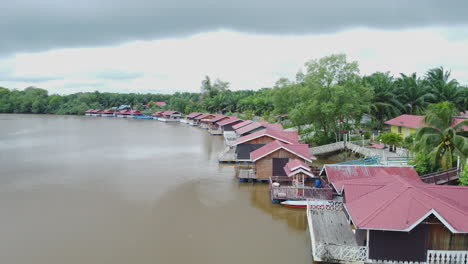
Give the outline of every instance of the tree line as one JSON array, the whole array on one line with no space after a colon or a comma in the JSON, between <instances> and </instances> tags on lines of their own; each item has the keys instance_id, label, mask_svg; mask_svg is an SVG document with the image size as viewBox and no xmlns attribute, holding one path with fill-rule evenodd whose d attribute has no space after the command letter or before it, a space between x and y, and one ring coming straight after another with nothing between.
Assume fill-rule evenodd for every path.
<instances>
[{"instance_id":1,"label":"tree line","mask_svg":"<svg viewBox=\"0 0 468 264\"><path fill-rule=\"evenodd\" d=\"M195 111L217 112L226 114L241 113L246 117L258 116L273 122L275 115L288 114L292 124L312 133L311 143L321 144L334 141L344 131L362 127L361 121L364 113L370 117L371 121L367 126L374 129L382 129L385 121L401 114L417 114L424 115L430 104L446 101L452 103L457 111L465 111L468 107L468 87L451 78L451 73L441 67L430 69L422 77L415 74L401 74L396 78L388 72L378 72L362 77L357 61L349 62L344 54L337 54L306 62L303 71L298 72L293 80L283 78L277 81L273 87L263 88L256 91L248 90L231 91L229 83L219 80L211 80L208 76L202 81L199 93L179 92L170 95L164 94L129 94L90 92L66 95L48 94L47 90L33 87L20 90L0 88L0 112L9 113L83 114L88 109L105 109L124 104L131 105L138 110L146 110L143 106L154 101L166 101L166 108L187 113ZM150 112L158 107L151 104Z\"/></svg>"}]
</instances>

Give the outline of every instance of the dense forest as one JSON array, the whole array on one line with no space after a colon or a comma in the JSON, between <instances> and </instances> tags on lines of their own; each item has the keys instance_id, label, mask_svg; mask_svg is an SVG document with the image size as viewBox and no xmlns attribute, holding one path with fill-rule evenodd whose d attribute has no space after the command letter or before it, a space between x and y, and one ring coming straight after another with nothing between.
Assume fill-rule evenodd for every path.
<instances>
[{"instance_id":1,"label":"dense forest","mask_svg":"<svg viewBox=\"0 0 468 264\"><path fill-rule=\"evenodd\" d=\"M468 86L460 84L451 76L450 72L441 67L430 69L422 76L415 74L401 74L395 78L388 72L378 72L365 76L360 75L358 62L349 62L344 54L339 54L305 62L304 72L298 72L294 80L283 78L277 81L274 87L260 89L256 91L247 90L231 91L228 82L217 80L212 81L208 76L201 82L200 93L149 94L126 94L91 92L66 95L48 94L47 90L33 87L22 90L14 90L0 87L0 112L9 113L83 114L86 109L105 109L125 104L149 113L159 108L150 102L165 101L168 105L164 108L186 112L201 111L225 113L240 113L247 118L257 116L272 122L275 116L281 114L288 114L293 125L298 126L306 125L315 132L314 143L332 142L340 131L359 127L363 114L369 115L372 120L367 126L376 129L382 129L384 121L404 113L423 115L430 104L446 101L451 102L458 111L465 111L468 107ZM151 108L144 108L149 103Z\"/></svg>"}]
</instances>

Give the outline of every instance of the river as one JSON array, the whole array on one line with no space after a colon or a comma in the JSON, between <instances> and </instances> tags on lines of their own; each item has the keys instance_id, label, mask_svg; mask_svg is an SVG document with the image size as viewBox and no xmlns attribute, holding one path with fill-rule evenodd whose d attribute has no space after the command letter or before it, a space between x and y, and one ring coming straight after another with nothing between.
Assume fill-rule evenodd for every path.
<instances>
[{"instance_id":1,"label":"river","mask_svg":"<svg viewBox=\"0 0 468 264\"><path fill-rule=\"evenodd\" d=\"M95 264L164 263L270 263L312 263L309 238L304 210L286 208L270 203L267 184L240 183L234 178L234 166L217 164L217 154L224 149L222 137L209 135L205 130L183 124L163 123L153 120L134 120L77 116L27 115L0 114L0 263L19 264Z\"/></svg>"}]
</instances>

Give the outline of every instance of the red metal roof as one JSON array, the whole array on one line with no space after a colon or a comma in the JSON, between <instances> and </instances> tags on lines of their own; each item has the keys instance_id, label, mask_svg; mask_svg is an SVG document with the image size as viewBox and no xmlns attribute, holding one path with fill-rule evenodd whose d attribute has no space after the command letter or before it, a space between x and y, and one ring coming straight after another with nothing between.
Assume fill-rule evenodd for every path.
<instances>
[{"instance_id":1,"label":"red metal roof","mask_svg":"<svg viewBox=\"0 0 468 264\"><path fill-rule=\"evenodd\" d=\"M275 130L275 129L270 128L266 128L266 129L261 130L251 134L238 138L232 145L236 145L244 143L251 140L265 136L290 144L297 144L299 143L299 139L298 132L294 131Z\"/></svg>"},{"instance_id":2,"label":"red metal roof","mask_svg":"<svg viewBox=\"0 0 468 264\"><path fill-rule=\"evenodd\" d=\"M112 114L115 112L112 110L105 110L101 113L106 114Z\"/></svg>"},{"instance_id":3,"label":"red metal roof","mask_svg":"<svg viewBox=\"0 0 468 264\"><path fill-rule=\"evenodd\" d=\"M185 117L187 118L193 118L197 116L201 115L201 113L195 112L191 113L190 114Z\"/></svg>"},{"instance_id":4,"label":"red metal roof","mask_svg":"<svg viewBox=\"0 0 468 264\"><path fill-rule=\"evenodd\" d=\"M90 113L94 111L94 109L89 109L84 112L86 113Z\"/></svg>"},{"instance_id":5,"label":"red metal roof","mask_svg":"<svg viewBox=\"0 0 468 264\"><path fill-rule=\"evenodd\" d=\"M254 121L248 120L246 120L242 122L233 126L232 128L235 130L236 130L247 125L251 124Z\"/></svg>"},{"instance_id":6,"label":"red metal roof","mask_svg":"<svg viewBox=\"0 0 468 264\"><path fill-rule=\"evenodd\" d=\"M328 180L335 188L338 193L341 193L344 181L352 179L365 178L371 178L384 173L394 175L392 174L405 175L414 179L419 179L419 176L412 166L373 166L351 165L324 165L324 170L327 176Z\"/></svg>"},{"instance_id":7,"label":"red metal roof","mask_svg":"<svg viewBox=\"0 0 468 264\"><path fill-rule=\"evenodd\" d=\"M313 155L310 154L308 144L287 144L276 140L250 153L251 160L256 161L278 150L282 149L294 154L299 157L309 162L316 159Z\"/></svg>"},{"instance_id":8,"label":"red metal roof","mask_svg":"<svg viewBox=\"0 0 468 264\"><path fill-rule=\"evenodd\" d=\"M126 115L130 114L130 111L126 110L122 110L117 113L119 114L125 115L128 114Z\"/></svg>"},{"instance_id":9,"label":"red metal roof","mask_svg":"<svg viewBox=\"0 0 468 264\"><path fill-rule=\"evenodd\" d=\"M139 115L144 114L138 110L132 110L128 112L130 113L128 114L135 115Z\"/></svg>"},{"instance_id":10,"label":"red metal roof","mask_svg":"<svg viewBox=\"0 0 468 264\"><path fill-rule=\"evenodd\" d=\"M222 127L226 125L232 124L237 122L238 123L243 122L243 120L239 119L236 117L228 117L230 118L220 121L218 121L217 124L218 126Z\"/></svg>"},{"instance_id":11,"label":"red metal roof","mask_svg":"<svg viewBox=\"0 0 468 264\"><path fill-rule=\"evenodd\" d=\"M296 174L301 173L305 174L311 177L315 176L312 174L310 166L309 166L304 162L300 160L296 159L292 160L293 161L288 162L284 168L284 170L287 176L290 177Z\"/></svg>"},{"instance_id":12,"label":"red metal roof","mask_svg":"<svg viewBox=\"0 0 468 264\"><path fill-rule=\"evenodd\" d=\"M166 105L166 103L162 101L157 101L159 102L154 102L155 104L161 107Z\"/></svg>"},{"instance_id":13,"label":"red metal roof","mask_svg":"<svg viewBox=\"0 0 468 264\"><path fill-rule=\"evenodd\" d=\"M202 114L194 118L194 120L200 120L205 118L211 115L211 114L206 113L202 113Z\"/></svg>"},{"instance_id":14,"label":"red metal roof","mask_svg":"<svg viewBox=\"0 0 468 264\"><path fill-rule=\"evenodd\" d=\"M215 114L214 117L209 120L208 123L213 123L223 120L227 118L230 118L221 114Z\"/></svg>"},{"instance_id":15,"label":"red metal roof","mask_svg":"<svg viewBox=\"0 0 468 264\"><path fill-rule=\"evenodd\" d=\"M236 132L238 135L242 135L251 131L262 127L266 128L266 126L258 122L253 122L249 124L236 130Z\"/></svg>"},{"instance_id":16,"label":"red metal roof","mask_svg":"<svg viewBox=\"0 0 468 264\"><path fill-rule=\"evenodd\" d=\"M356 228L395 231L410 231L429 216L434 215L450 230L454 233L468 233L468 207L465 202L468 195L468 188L459 186L432 185L424 183L419 179L404 174L400 174L396 171L386 171L374 177L361 178L345 181L344 186L346 201L345 206Z\"/></svg>"},{"instance_id":17,"label":"red metal roof","mask_svg":"<svg viewBox=\"0 0 468 264\"><path fill-rule=\"evenodd\" d=\"M385 122L385 124L412 128L420 128L425 125L424 124L424 116L414 115L410 115L404 114L392 119ZM467 119L459 118L453 118L453 122L452 127L456 126L458 124L464 120L466 120ZM468 126L463 126L463 131L468 131Z\"/></svg>"},{"instance_id":18,"label":"red metal roof","mask_svg":"<svg viewBox=\"0 0 468 264\"><path fill-rule=\"evenodd\" d=\"M385 122L385 124L412 128L418 128L422 127L424 123L423 122L424 116L404 114L389 120Z\"/></svg>"},{"instance_id":19,"label":"red metal roof","mask_svg":"<svg viewBox=\"0 0 468 264\"><path fill-rule=\"evenodd\" d=\"M165 116L167 115L180 114L180 113L176 111L168 110L169 111L165 111L161 114Z\"/></svg>"}]
</instances>

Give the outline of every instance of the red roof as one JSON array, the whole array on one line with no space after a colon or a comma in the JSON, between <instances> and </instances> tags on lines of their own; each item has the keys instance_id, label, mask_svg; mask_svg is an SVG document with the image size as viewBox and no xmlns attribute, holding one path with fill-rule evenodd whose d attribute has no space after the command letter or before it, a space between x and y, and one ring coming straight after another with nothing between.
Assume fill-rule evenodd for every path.
<instances>
[{"instance_id":1,"label":"red roof","mask_svg":"<svg viewBox=\"0 0 468 264\"><path fill-rule=\"evenodd\" d=\"M256 129L264 127L265 129L266 127L266 126L258 122L253 122L245 126L235 130L238 135L242 135Z\"/></svg>"},{"instance_id":2,"label":"red roof","mask_svg":"<svg viewBox=\"0 0 468 264\"><path fill-rule=\"evenodd\" d=\"M235 117L228 117L230 118L217 122L217 124L218 126L223 127L223 126L235 123L239 123L244 121Z\"/></svg>"},{"instance_id":3,"label":"red roof","mask_svg":"<svg viewBox=\"0 0 468 264\"><path fill-rule=\"evenodd\" d=\"M106 114L112 114L115 112L112 110L105 110L101 113Z\"/></svg>"},{"instance_id":4,"label":"red roof","mask_svg":"<svg viewBox=\"0 0 468 264\"><path fill-rule=\"evenodd\" d=\"M139 115L143 114L143 113L137 110L133 110L129 111L129 114L134 115Z\"/></svg>"},{"instance_id":5,"label":"red roof","mask_svg":"<svg viewBox=\"0 0 468 264\"><path fill-rule=\"evenodd\" d=\"M423 119L424 121L424 116L414 115L410 115L404 114L392 119L385 122L385 124L412 128L420 128L425 125L424 124ZM452 127L456 126L458 124L464 120L466 120L467 119L459 118L453 118L453 122ZM463 126L463 131L468 131L468 126Z\"/></svg>"},{"instance_id":6,"label":"red roof","mask_svg":"<svg viewBox=\"0 0 468 264\"><path fill-rule=\"evenodd\" d=\"M212 114L204 113L194 118L194 120L200 120L205 118L211 115Z\"/></svg>"},{"instance_id":7,"label":"red roof","mask_svg":"<svg viewBox=\"0 0 468 264\"><path fill-rule=\"evenodd\" d=\"M283 130L283 126L279 123L274 123L272 124L268 122L264 121L260 121L259 123L260 123L265 126L265 127L279 130Z\"/></svg>"},{"instance_id":8,"label":"red roof","mask_svg":"<svg viewBox=\"0 0 468 264\"><path fill-rule=\"evenodd\" d=\"M362 178L370 178L374 177L383 173L389 174L393 174L404 175L411 178L415 179L419 179L419 176L412 166L373 166L351 165L325 165L324 170L326 173L328 180L334 187L338 193L341 193L343 186L343 182L347 180Z\"/></svg>"},{"instance_id":9,"label":"red roof","mask_svg":"<svg viewBox=\"0 0 468 264\"><path fill-rule=\"evenodd\" d=\"M191 113L190 114L185 117L187 118L193 118L198 116L202 114L201 113L195 112Z\"/></svg>"},{"instance_id":10,"label":"red roof","mask_svg":"<svg viewBox=\"0 0 468 264\"><path fill-rule=\"evenodd\" d=\"M89 109L84 112L86 113L90 113L94 111L94 109Z\"/></svg>"},{"instance_id":11,"label":"red roof","mask_svg":"<svg viewBox=\"0 0 468 264\"><path fill-rule=\"evenodd\" d=\"M162 115L167 116L167 115L180 114L180 113L176 111L168 110L169 111L164 111L162 114Z\"/></svg>"},{"instance_id":12,"label":"red roof","mask_svg":"<svg viewBox=\"0 0 468 264\"><path fill-rule=\"evenodd\" d=\"M118 114L127 115L125 114L130 114L130 111L126 110L122 110L118 112Z\"/></svg>"},{"instance_id":13,"label":"red roof","mask_svg":"<svg viewBox=\"0 0 468 264\"><path fill-rule=\"evenodd\" d=\"M296 131L292 131L276 130L271 128L268 128L261 130L251 134L238 138L232 145L236 145L244 143L251 140L265 136L290 144L297 144L299 143L299 139L298 132Z\"/></svg>"},{"instance_id":14,"label":"red roof","mask_svg":"<svg viewBox=\"0 0 468 264\"><path fill-rule=\"evenodd\" d=\"M424 123L423 122L424 116L404 114L394 118L385 122L385 124L412 128L418 128L422 127Z\"/></svg>"},{"instance_id":15,"label":"red roof","mask_svg":"<svg viewBox=\"0 0 468 264\"><path fill-rule=\"evenodd\" d=\"M360 229L367 229L397 231L410 231L429 216L434 215L453 233L468 233L468 207L465 203L468 192L468 188L459 186L432 185L423 183L419 178L414 178L407 175L390 171L371 178L361 178L347 181L344 185L346 200L345 206L355 226Z\"/></svg>"},{"instance_id":16,"label":"red roof","mask_svg":"<svg viewBox=\"0 0 468 264\"><path fill-rule=\"evenodd\" d=\"M242 122L231 127L235 130L236 130L247 125L251 124L254 121L248 120L246 120Z\"/></svg>"},{"instance_id":17,"label":"red roof","mask_svg":"<svg viewBox=\"0 0 468 264\"><path fill-rule=\"evenodd\" d=\"M162 111L158 111L153 114L155 116L162 116L163 111L162 113Z\"/></svg>"},{"instance_id":18,"label":"red roof","mask_svg":"<svg viewBox=\"0 0 468 264\"><path fill-rule=\"evenodd\" d=\"M383 144L372 144L372 148L380 149L384 149L385 147L385 145Z\"/></svg>"},{"instance_id":19,"label":"red roof","mask_svg":"<svg viewBox=\"0 0 468 264\"><path fill-rule=\"evenodd\" d=\"M287 144L276 140L256 150L251 152L250 155L252 161L256 161L272 153L281 149L289 152L294 154L299 157L307 161L311 162L317 158L310 154L309 149L309 144Z\"/></svg>"},{"instance_id":20,"label":"red roof","mask_svg":"<svg viewBox=\"0 0 468 264\"><path fill-rule=\"evenodd\" d=\"M208 123L213 123L223 120L227 118L230 118L221 114L215 114L213 118L209 119Z\"/></svg>"},{"instance_id":21,"label":"red roof","mask_svg":"<svg viewBox=\"0 0 468 264\"><path fill-rule=\"evenodd\" d=\"M155 104L161 107L166 105L166 103L162 101L157 101L159 102L154 102Z\"/></svg>"},{"instance_id":22,"label":"red roof","mask_svg":"<svg viewBox=\"0 0 468 264\"><path fill-rule=\"evenodd\" d=\"M311 177L315 176L312 174L310 166L309 166L304 162L300 160L296 159L292 160L293 161L288 162L284 168L284 170L287 176L290 177L296 174L300 173L305 174Z\"/></svg>"}]
</instances>

